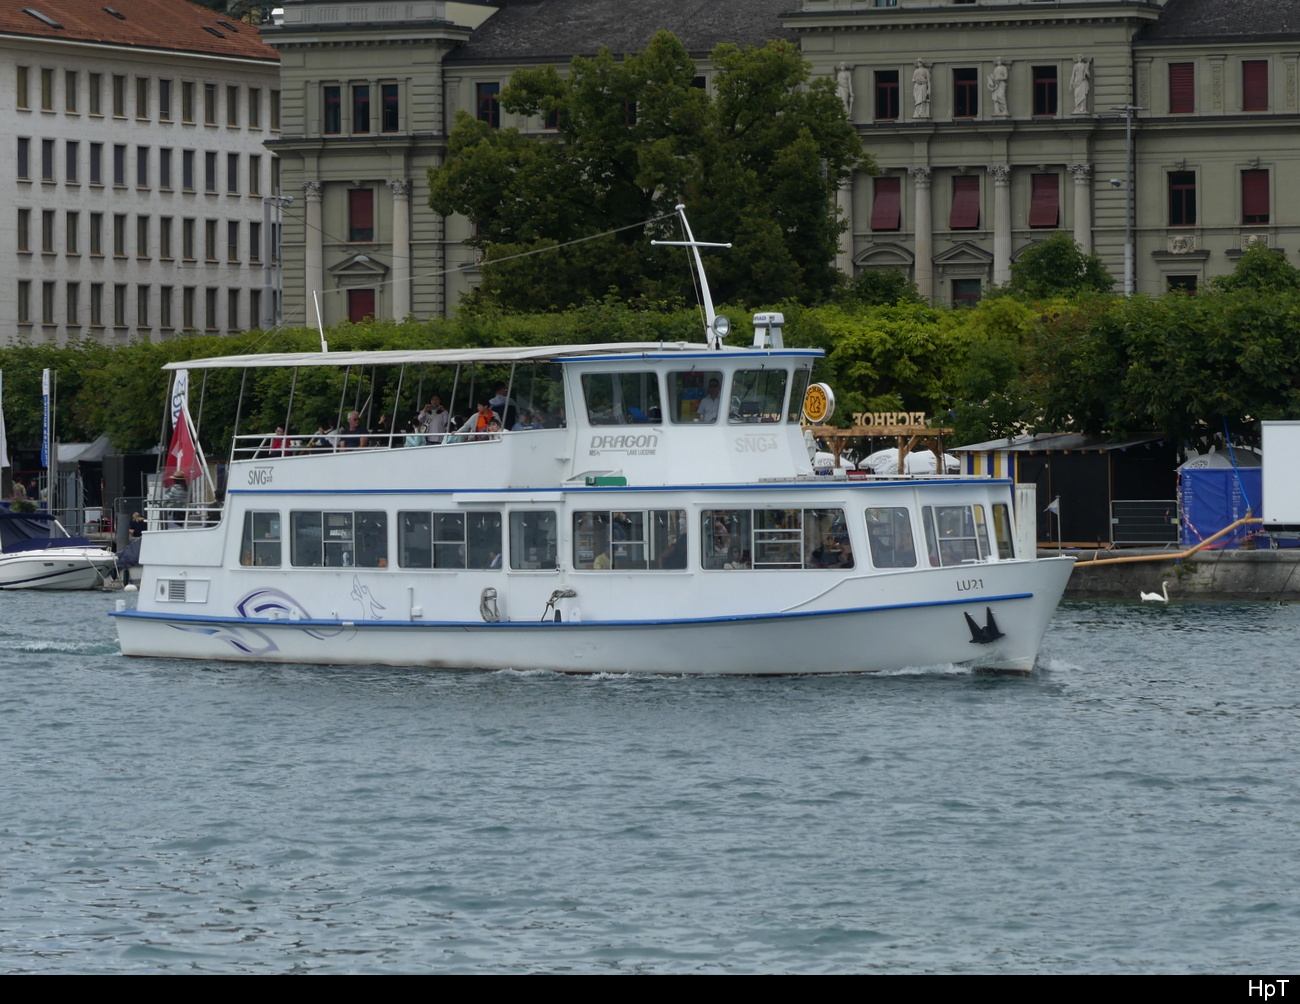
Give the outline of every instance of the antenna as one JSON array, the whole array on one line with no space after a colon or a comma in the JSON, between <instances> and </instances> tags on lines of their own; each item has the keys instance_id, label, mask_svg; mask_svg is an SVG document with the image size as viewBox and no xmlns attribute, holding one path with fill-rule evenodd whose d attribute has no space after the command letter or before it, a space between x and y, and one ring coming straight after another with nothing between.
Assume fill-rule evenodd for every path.
<instances>
[{"instance_id":1,"label":"antenna","mask_svg":"<svg viewBox=\"0 0 1300 1004\"><path fill-rule=\"evenodd\" d=\"M312 293L318 326L321 348L321 352L326 353L329 351L328 344L325 337L325 333L319 303L318 293L314 289Z\"/></svg>"},{"instance_id":2,"label":"antenna","mask_svg":"<svg viewBox=\"0 0 1300 1004\"><path fill-rule=\"evenodd\" d=\"M699 242L695 240L685 213L685 206L679 203L675 208L680 217L687 237L687 241L651 241L651 245L676 246L690 247L694 256L696 271L700 279L703 304L705 310L706 336L711 350L721 350L723 341L730 331L730 321L724 316L716 315L713 304L709 287L699 251L700 247L732 248L732 243L722 243Z\"/></svg>"}]
</instances>

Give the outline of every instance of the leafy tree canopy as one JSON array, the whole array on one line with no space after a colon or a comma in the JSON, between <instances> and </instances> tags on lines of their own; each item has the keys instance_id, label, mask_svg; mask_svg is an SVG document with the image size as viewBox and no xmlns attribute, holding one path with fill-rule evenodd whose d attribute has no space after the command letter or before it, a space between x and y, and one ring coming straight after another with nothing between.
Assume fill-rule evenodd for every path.
<instances>
[{"instance_id":1,"label":"leafy tree canopy","mask_svg":"<svg viewBox=\"0 0 1300 1004\"><path fill-rule=\"evenodd\" d=\"M461 112L450 135L445 163L429 171L431 208L443 215L461 213L477 226L473 243L489 261L611 231L611 236L486 267L477 301L510 310L553 310L600 299L612 291L629 302L695 302L683 250L650 247L650 238L679 239L673 206L685 202L697 239L733 243L731 250L705 251L715 299L750 304L823 300L835 286L834 255L843 224L834 213L834 190L857 169L872 169L828 77L811 80L808 66L792 44L774 41L759 49L721 45L713 51L714 93L696 86L697 67L675 35L660 31L644 51L618 61L606 50L591 59L576 56L566 74L549 67L516 71L500 98L502 109L554 124L554 138L527 137L514 128L496 129Z\"/></svg>"},{"instance_id":2,"label":"leafy tree canopy","mask_svg":"<svg viewBox=\"0 0 1300 1004\"><path fill-rule=\"evenodd\" d=\"M1109 293L1115 283L1096 254L1084 254L1080 247L1067 233L1057 232L1050 237L1026 249L1012 266L1012 277L1006 288L1009 293L1024 299L1035 300L1092 293Z\"/></svg>"},{"instance_id":3,"label":"leafy tree canopy","mask_svg":"<svg viewBox=\"0 0 1300 1004\"><path fill-rule=\"evenodd\" d=\"M1300 271L1286 260L1285 254L1262 243L1256 243L1251 245L1238 261L1232 274L1212 279L1209 284L1212 291L1223 292L1300 290Z\"/></svg>"}]
</instances>

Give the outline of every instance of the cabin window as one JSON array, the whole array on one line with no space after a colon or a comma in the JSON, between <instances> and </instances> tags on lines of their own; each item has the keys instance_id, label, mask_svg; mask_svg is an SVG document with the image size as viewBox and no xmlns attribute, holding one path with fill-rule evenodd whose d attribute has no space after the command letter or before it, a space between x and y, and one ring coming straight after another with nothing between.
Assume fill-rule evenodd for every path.
<instances>
[{"instance_id":1,"label":"cabin window","mask_svg":"<svg viewBox=\"0 0 1300 1004\"><path fill-rule=\"evenodd\" d=\"M291 516L291 564L300 567L387 567L387 513L373 511L351 512L316 512L292 511Z\"/></svg>"},{"instance_id":2,"label":"cabin window","mask_svg":"<svg viewBox=\"0 0 1300 1004\"><path fill-rule=\"evenodd\" d=\"M558 523L556 513L550 510L527 510L511 512L509 520L510 538L510 564L513 569L527 570L540 569L550 570L556 568L558 555L557 534Z\"/></svg>"},{"instance_id":3,"label":"cabin window","mask_svg":"<svg viewBox=\"0 0 1300 1004\"><path fill-rule=\"evenodd\" d=\"M681 569L686 568L687 526L686 511L679 510L638 511L575 511L573 526L573 567L580 569L612 570Z\"/></svg>"},{"instance_id":4,"label":"cabin window","mask_svg":"<svg viewBox=\"0 0 1300 1004\"><path fill-rule=\"evenodd\" d=\"M277 567L281 566L281 516L279 512L254 512L245 513L243 537L240 555L240 565Z\"/></svg>"},{"instance_id":5,"label":"cabin window","mask_svg":"<svg viewBox=\"0 0 1300 1004\"><path fill-rule=\"evenodd\" d=\"M589 422L593 425L612 425L654 423L663 422L657 374L649 372L584 374L581 379Z\"/></svg>"},{"instance_id":6,"label":"cabin window","mask_svg":"<svg viewBox=\"0 0 1300 1004\"><path fill-rule=\"evenodd\" d=\"M731 510L707 510L702 513L702 559L705 569L728 569L850 568L854 566L853 553L845 527L843 509L735 509Z\"/></svg>"},{"instance_id":7,"label":"cabin window","mask_svg":"<svg viewBox=\"0 0 1300 1004\"><path fill-rule=\"evenodd\" d=\"M400 567L406 568L473 569L501 568L500 556L502 552L502 516L496 512L424 512L404 511L398 513L398 542Z\"/></svg>"},{"instance_id":8,"label":"cabin window","mask_svg":"<svg viewBox=\"0 0 1300 1004\"><path fill-rule=\"evenodd\" d=\"M784 413L787 372L783 369L738 370L734 377L728 411L730 424L767 423L779 422Z\"/></svg>"},{"instance_id":9,"label":"cabin window","mask_svg":"<svg viewBox=\"0 0 1300 1004\"><path fill-rule=\"evenodd\" d=\"M792 386L787 415L787 422L791 424L799 424L802 420L804 402L807 390L811 377L811 368L801 368L794 372Z\"/></svg>"},{"instance_id":10,"label":"cabin window","mask_svg":"<svg viewBox=\"0 0 1300 1004\"><path fill-rule=\"evenodd\" d=\"M877 568L908 568L916 566L916 553L909 512L905 507L871 507L866 510L867 532L872 564Z\"/></svg>"},{"instance_id":11,"label":"cabin window","mask_svg":"<svg viewBox=\"0 0 1300 1004\"><path fill-rule=\"evenodd\" d=\"M993 504L993 524L999 559L1004 560L1014 559L1014 551L1012 530L1009 505L1004 504Z\"/></svg>"},{"instance_id":12,"label":"cabin window","mask_svg":"<svg viewBox=\"0 0 1300 1004\"><path fill-rule=\"evenodd\" d=\"M959 506L926 506L922 508L922 520L926 539L929 562L932 567L951 566L988 560L990 550L983 505L964 505Z\"/></svg>"},{"instance_id":13,"label":"cabin window","mask_svg":"<svg viewBox=\"0 0 1300 1004\"><path fill-rule=\"evenodd\" d=\"M713 423L717 421L723 398L724 377L722 371L707 371L694 370L687 372L669 372L668 377L670 400L670 418L675 423Z\"/></svg>"}]
</instances>

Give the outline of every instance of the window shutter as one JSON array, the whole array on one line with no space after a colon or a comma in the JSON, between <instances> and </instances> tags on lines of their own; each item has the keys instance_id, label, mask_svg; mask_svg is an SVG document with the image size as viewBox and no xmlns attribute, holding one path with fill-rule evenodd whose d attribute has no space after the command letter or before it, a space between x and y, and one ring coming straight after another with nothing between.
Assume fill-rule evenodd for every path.
<instances>
[{"instance_id":1,"label":"window shutter","mask_svg":"<svg viewBox=\"0 0 1300 1004\"><path fill-rule=\"evenodd\" d=\"M1169 65L1170 114L1189 114L1195 112L1195 75L1193 63L1178 63Z\"/></svg>"},{"instance_id":2,"label":"window shutter","mask_svg":"<svg viewBox=\"0 0 1300 1004\"><path fill-rule=\"evenodd\" d=\"M880 177L875 179L873 207L870 226L873 231L898 231L901 225L901 178Z\"/></svg>"},{"instance_id":3,"label":"window shutter","mask_svg":"<svg viewBox=\"0 0 1300 1004\"><path fill-rule=\"evenodd\" d=\"M1243 223L1268 223L1270 218L1269 177L1269 170L1246 170L1241 173L1242 187L1242 213Z\"/></svg>"},{"instance_id":4,"label":"window shutter","mask_svg":"<svg viewBox=\"0 0 1300 1004\"><path fill-rule=\"evenodd\" d=\"M1261 60L1243 61L1242 68L1243 96L1243 111L1267 111L1269 106L1268 96L1268 62Z\"/></svg>"},{"instance_id":5,"label":"window shutter","mask_svg":"<svg viewBox=\"0 0 1300 1004\"><path fill-rule=\"evenodd\" d=\"M1029 218L1029 227L1056 228L1059 224L1059 177L1055 174L1034 174L1032 178L1032 194Z\"/></svg>"},{"instance_id":6,"label":"window shutter","mask_svg":"<svg viewBox=\"0 0 1300 1004\"><path fill-rule=\"evenodd\" d=\"M979 177L955 176L953 180L953 198L950 216L950 229L979 229L980 207L979 202L980 190Z\"/></svg>"}]
</instances>

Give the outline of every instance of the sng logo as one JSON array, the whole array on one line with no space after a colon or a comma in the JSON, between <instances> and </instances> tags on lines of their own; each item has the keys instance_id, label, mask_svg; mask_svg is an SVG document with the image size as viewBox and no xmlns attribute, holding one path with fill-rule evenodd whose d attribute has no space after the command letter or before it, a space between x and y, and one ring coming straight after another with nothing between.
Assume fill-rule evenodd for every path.
<instances>
[{"instance_id":1,"label":"sng logo","mask_svg":"<svg viewBox=\"0 0 1300 1004\"><path fill-rule=\"evenodd\" d=\"M269 467L255 467L248 470L247 483L250 485L258 485L263 486L272 484L273 478L273 469Z\"/></svg>"},{"instance_id":2,"label":"sng logo","mask_svg":"<svg viewBox=\"0 0 1300 1004\"><path fill-rule=\"evenodd\" d=\"M774 451L778 449L777 437L770 435L762 436L746 436L735 438L735 453L764 453Z\"/></svg>"}]
</instances>

